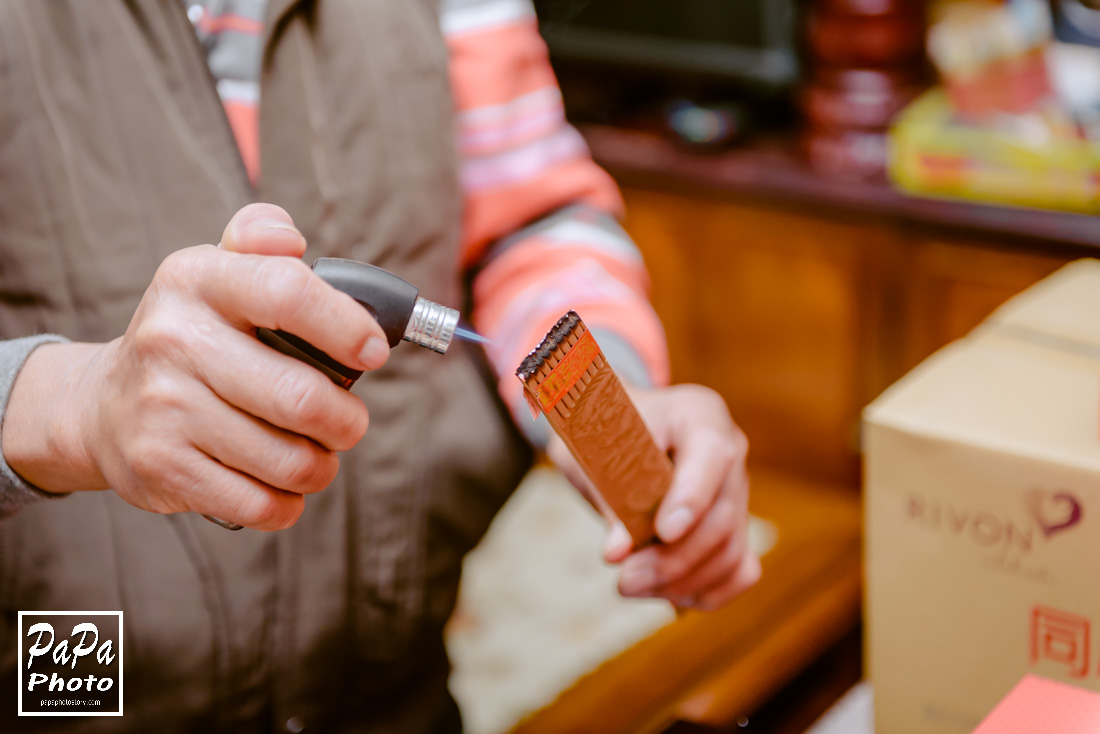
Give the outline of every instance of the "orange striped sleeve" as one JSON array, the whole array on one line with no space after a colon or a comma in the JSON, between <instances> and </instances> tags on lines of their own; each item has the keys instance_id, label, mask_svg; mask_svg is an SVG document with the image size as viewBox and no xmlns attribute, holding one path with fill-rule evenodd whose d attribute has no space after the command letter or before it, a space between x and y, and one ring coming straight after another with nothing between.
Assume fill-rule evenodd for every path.
<instances>
[{"instance_id":1,"label":"orange striped sleeve","mask_svg":"<svg viewBox=\"0 0 1100 734\"><path fill-rule=\"evenodd\" d=\"M565 120L561 95L533 14L524 15L520 10L531 7L525 0L487 0L483 2L458 3L455 9L444 3L444 30L448 30L448 14L453 29L447 36L450 58L451 79L456 108L462 184L465 196L463 258L466 264L475 263L489 244L519 226L561 206L582 201L611 212L620 212L621 202L616 186L607 174L592 162L583 139ZM482 18L482 24L457 22L452 16Z\"/></svg>"},{"instance_id":2,"label":"orange striped sleeve","mask_svg":"<svg viewBox=\"0 0 1100 734\"><path fill-rule=\"evenodd\" d=\"M615 220L623 204L612 178L592 161L583 139L565 119L563 103L529 0L442 0L442 25L449 49L464 202L462 260L474 273L472 323L493 342L486 351L499 377L499 390L522 426L529 421L514 369L554 322L569 309L576 309L602 341L601 345L615 368L634 381L661 385L670 379L664 331L648 300L648 276L638 250Z\"/></svg>"}]
</instances>

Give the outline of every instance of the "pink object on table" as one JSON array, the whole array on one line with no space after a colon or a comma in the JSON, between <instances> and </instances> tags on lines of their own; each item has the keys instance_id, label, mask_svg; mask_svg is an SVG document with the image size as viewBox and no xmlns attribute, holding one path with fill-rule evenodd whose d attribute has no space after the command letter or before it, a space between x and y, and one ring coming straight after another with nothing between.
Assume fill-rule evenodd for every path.
<instances>
[{"instance_id":1,"label":"pink object on table","mask_svg":"<svg viewBox=\"0 0 1100 734\"><path fill-rule=\"evenodd\" d=\"M1093 734L1100 731L1100 694L1069 685L1033 675L1026 675L975 730L973 734Z\"/></svg>"}]
</instances>

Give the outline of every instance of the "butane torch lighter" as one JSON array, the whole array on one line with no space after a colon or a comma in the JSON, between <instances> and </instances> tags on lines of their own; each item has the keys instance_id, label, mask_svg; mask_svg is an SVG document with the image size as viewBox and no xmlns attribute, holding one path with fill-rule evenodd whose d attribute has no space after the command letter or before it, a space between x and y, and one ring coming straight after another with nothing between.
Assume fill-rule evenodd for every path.
<instances>
[{"instance_id":1,"label":"butane torch lighter","mask_svg":"<svg viewBox=\"0 0 1100 734\"><path fill-rule=\"evenodd\" d=\"M458 311L420 297L418 287L379 267L356 261L336 258L317 258L312 267L314 273L333 287L348 294L370 312L384 331L391 349L405 340L443 355L454 337L459 318ZM256 331L260 341L321 371L340 387L349 389L363 373L339 362L299 337L283 331L261 328ZM204 514L208 520L230 530L239 530L242 526Z\"/></svg>"}]
</instances>

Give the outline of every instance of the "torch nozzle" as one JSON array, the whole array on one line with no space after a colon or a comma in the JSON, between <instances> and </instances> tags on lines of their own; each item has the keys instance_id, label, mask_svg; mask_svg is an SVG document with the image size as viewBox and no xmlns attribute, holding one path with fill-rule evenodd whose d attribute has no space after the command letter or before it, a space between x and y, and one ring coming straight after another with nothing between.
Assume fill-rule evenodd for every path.
<instances>
[{"instance_id":1,"label":"torch nozzle","mask_svg":"<svg viewBox=\"0 0 1100 734\"><path fill-rule=\"evenodd\" d=\"M459 318L459 312L418 296L415 303L412 315L405 329L403 339L442 354L446 352L454 336Z\"/></svg>"}]
</instances>

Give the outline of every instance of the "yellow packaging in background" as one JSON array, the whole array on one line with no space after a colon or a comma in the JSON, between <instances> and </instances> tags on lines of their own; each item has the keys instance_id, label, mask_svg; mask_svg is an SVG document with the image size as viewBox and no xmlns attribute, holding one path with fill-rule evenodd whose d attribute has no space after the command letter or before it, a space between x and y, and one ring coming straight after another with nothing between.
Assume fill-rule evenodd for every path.
<instances>
[{"instance_id":1,"label":"yellow packaging in background","mask_svg":"<svg viewBox=\"0 0 1100 734\"><path fill-rule=\"evenodd\" d=\"M876 730L884 734L961 734L971 731L1025 673L1032 672L1100 692L1100 261L1084 260L1073 263L1004 305L968 337L941 350L879 397L864 413L867 593L867 663L875 694Z\"/></svg>"},{"instance_id":2,"label":"yellow packaging in background","mask_svg":"<svg viewBox=\"0 0 1100 734\"><path fill-rule=\"evenodd\" d=\"M1071 135L1054 109L1047 118L1037 115L1016 120L1019 126L1013 131L959 122L943 89L935 88L916 99L898 115L889 132L888 174L898 187L913 194L960 198L991 202L1093 213L1100 212L1100 145Z\"/></svg>"}]
</instances>

